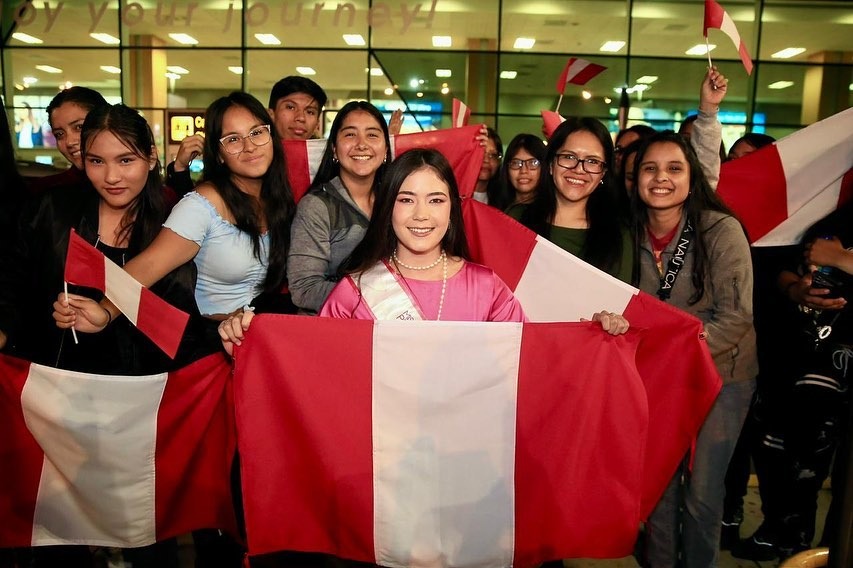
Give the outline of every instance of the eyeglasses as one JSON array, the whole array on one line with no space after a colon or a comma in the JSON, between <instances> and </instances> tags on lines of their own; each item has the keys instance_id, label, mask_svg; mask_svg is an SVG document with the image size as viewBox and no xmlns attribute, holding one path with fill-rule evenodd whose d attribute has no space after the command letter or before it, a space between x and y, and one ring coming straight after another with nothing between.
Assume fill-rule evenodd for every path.
<instances>
[{"instance_id":1,"label":"eyeglasses","mask_svg":"<svg viewBox=\"0 0 853 568\"><path fill-rule=\"evenodd\" d=\"M535 158L525 160L517 159L513 159L508 162L508 168L515 170L519 170L526 166L530 170L538 170L541 164L539 160Z\"/></svg>"},{"instance_id":2,"label":"eyeglasses","mask_svg":"<svg viewBox=\"0 0 853 568\"><path fill-rule=\"evenodd\" d=\"M228 154L236 155L241 153L245 147L245 140L249 139L254 146L262 146L268 144L271 139L271 126L269 124L259 126L253 129L245 136L241 136L234 134L223 137L219 141Z\"/></svg>"},{"instance_id":3,"label":"eyeglasses","mask_svg":"<svg viewBox=\"0 0 853 568\"><path fill-rule=\"evenodd\" d=\"M484 156L485 161L486 160L495 161L500 161L502 158L502 154L493 152L486 152Z\"/></svg>"},{"instance_id":4,"label":"eyeglasses","mask_svg":"<svg viewBox=\"0 0 853 568\"><path fill-rule=\"evenodd\" d=\"M582 164L582 168L584 172L595 174L604 172L605 164L603 161L593 158L582 159L572 153L556 154L556 161L558 166L568 169L574 169L579 163Z\"/></svg>"}]
</instances>

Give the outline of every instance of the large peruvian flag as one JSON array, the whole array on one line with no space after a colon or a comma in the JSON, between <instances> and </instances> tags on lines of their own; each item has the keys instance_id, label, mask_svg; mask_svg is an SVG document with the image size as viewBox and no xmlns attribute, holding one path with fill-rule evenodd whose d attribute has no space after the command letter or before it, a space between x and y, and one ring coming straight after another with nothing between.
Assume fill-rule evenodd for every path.
<instances>
[{"instance_id":1,"label":"large peruvian flag","mask_svg":"<svg viewBox=\"0 0 853 568\"><path fill-rule=\"evenodd\" d=\"M699 320L630 286L584 262L491 207L466 199L463 204L466 233L473 260L491 267L513 290L531 321L578 321L602 310L620 313L629 321L632 329L642 330L636 362L649 403L648 442L642 469L642 517L651 512L679 463L691 445L720 389L720 379L702 335L703 327Z\"/></svg>"},{"instance_id":2,"label":"large peruvian flag","mask_svg":"<svg viewBox=\"0 0 853 568\"><path fill-rule=\"evenodd\" d=\"M0 476L0 547L22 547L61 544L137 547L204 527L236 530L228 479L235 446L229 382L230 366L221 355L205 358L175 373L144 376L117 376L95 375L55 369L0 355Z\"/></svg>"},{"instance_id":3,"label":"large peruvian flag","mask_svg":"<svg viewBox=\"0 0 853 568\"><path fill-rule=\"evenodd\" d=\"M395 157L410 149L417 148L435 148L443 153L453 169L461 195L470 196L473 192L483 159L484 149L477 139L481 126L476 125L391 136L392 153ZM309 140L307 141L285 141L284 146L288 168L288 177L294 196L297 201L306 193L317 172L328 140Z\"/></svg>"},{"instance_id":4,"label":"large peruvian flag","mask_svg":"<svg viewBox=\"0 0 853 568\"><path fill-rule=\"evenodd\" d=\"M722 165L717 192L734 211L746 227L750 240L754 246L780 246L798 243L808 227L853 197L853 107L805 128L742 158L726 162Z\"/></svg>"},{"instance_id":5,"label":"large peruvian flag","mask_svg":"<svg viewBox=\"0 0 853 568\"><path fill-rule=\"evenodd\" d=\"M421 566L524 567L563 557L622 557L631 553L640 519L644 460L648 438L648 400L634 360L639 332L613 338L593 323L378 322L263 315L256 318L246 340L236 353L234 379L246 523L250 555L279 550L325 551L346 558L395 567Z\"/></svg>"}]
</instances>

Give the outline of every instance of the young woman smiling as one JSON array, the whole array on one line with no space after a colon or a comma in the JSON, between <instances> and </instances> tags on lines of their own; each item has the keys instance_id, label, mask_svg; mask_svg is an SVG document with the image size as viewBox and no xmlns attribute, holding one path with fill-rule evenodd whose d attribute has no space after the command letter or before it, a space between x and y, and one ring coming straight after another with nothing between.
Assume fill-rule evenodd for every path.
<instances>
[{"instance_id":1,"label":"young woman smiling","mask_svg":"<svg viewBox=\"0 0 853 568\"><path fill-rule=\"evenodd\" d=\"M346 104L338 113L332 125L328 142L317 174L309 191L300 201L293 223L291 235L292 243L288 258L288 280L294 303L306 313L315 314L336 284L339 265L353 250L363 237L372 214L379 184L386 164L391 161L390 144L388 127L381 113L370 103L363 101L353 101Z\"/></svg>"},{"instance_id":2,"label":"young woman smiling","mask_svg":"<svg viewBox=\"0 0 853 568\"><path fill-rule=\"evenodd\" d=\"M539 137L531 134L519 134L510 141L506 151L506 158L503 163L500 171L502 198L495 206L506 209L530 202L534 199L542 178L542 170L546 161L547 148Z\"/></svg>"},{"instance_id":3,"label":"young woman smiling","mask_svg":"<svg viewBox=\"0 0 853 568\"><path fill-rule=\"evenodd\" d=\"M726 470L750 404L758 371L752 309L753 274L749 246L743 228L708 185L694 150L681 136L669 131L653 136L638 150L635 167L636 190L632 198L639 267L639 288L703 320L709 350L723 379L723 387L696 440L692 470L681 488L681 479L687 468L679 469L647 522L647 559L652 566L676 566L679 547L684 550L686 566L717 566Z\"/></svg>"}]
</instances>

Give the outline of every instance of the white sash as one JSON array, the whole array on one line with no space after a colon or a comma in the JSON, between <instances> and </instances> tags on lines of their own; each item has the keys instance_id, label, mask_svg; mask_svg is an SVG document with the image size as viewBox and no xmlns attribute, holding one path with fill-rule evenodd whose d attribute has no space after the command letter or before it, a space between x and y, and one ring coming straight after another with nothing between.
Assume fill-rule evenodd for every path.
<instances>
[{"instance_id":1,"label":"white sash","mask_svg":"<svg viewBox=\"0 0 853 568\"><path fill-rule=\"evenodd\" d=\"M377 320L422 320L426 319L395 273L383 260L370 269L362 273L358 279L358 284L363 299Z\"/></svg>"}]
</instances>

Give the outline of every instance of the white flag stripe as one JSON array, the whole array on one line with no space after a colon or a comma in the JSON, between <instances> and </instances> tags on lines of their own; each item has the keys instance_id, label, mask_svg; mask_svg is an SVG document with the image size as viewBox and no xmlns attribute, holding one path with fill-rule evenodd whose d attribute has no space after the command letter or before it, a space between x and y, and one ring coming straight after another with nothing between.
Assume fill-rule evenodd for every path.
<instances>
[{"instance_id":1,"label":"white flag stripe","mask_svg":"<svg viewBox=\"0 0 853 568\"><path fill-rule=\"evenodd\" d=\"M741 39L738 32L735 24L732 19L729 15L728 12L724 12L723 18L720 29L725 33L732 39L735 44L736 48L739 48L739 44L741 43Z\"/></svg>"},{"instance_id":2,"label":"white flag stripe","mask_svg":"<svg viewBox=\"0 0 853 568\"><path fill-rule=\"evenodd\" d=\"M142 285L115 263L104 257L105 263L105 294L133 324L137 326L140 300L142 289Z\"/></svg>"},{"instance_id":3,"label":"white flag stripe","mask_svg":"<svg viewBox=\"0 0 853 568\"><path fill-rule=\"evenodd\" d=\"M535 247L514 293L524 307L525 313L530 321L545 322L555 322L578 321L582 318L589 319L595 313L602 310L623 313L632 297L637 293L636 289L584 262L538 235Z\"/></svg>"},{"instance_id":4,"label":"white flag stripe","mask_svg":"<svg viewBox=\"0 0 853 568\"><path fill-rule=\"evenodd\" d=\"M569 83L584 69L591 63L586 60L581 59L577 59L570 64L568 73L567 74L566 82Z\"/></svg>"},{"instance_id":5,"label":"white flag stripe","mask_svg":"<svg viewBox=\"0 0 853 568\"><path fill-rule=\"evenodd\" d=\"M805 232L816 220L824 217L836 209L841 189L841 178L820 193L765 235L754 242L752 246L784 246L800 242Z\"/></svg>"},{"instance_id":6,"label":"white flag stripe","mask_svg":"<svg viewBox=\"0 0 853 568\"><path fill-rule=\"evenodd\" d=\"M129 547L146 545L155 542L155 460L157 413L167 379L167 374L133 377L83 374L33 364L20 398L27 426L45 454L34 518L32 545L66 544L70 541L83 544L111 546L121 543Z\"/></svg>"},{"instance_id":7,"label":"white flag stripe","mask_svg":"<svg viewBox=\"0 0 853 568\"><path fill-rule=\"evenodd\" d=\"M791 134L779 141L776 145L785 175L787 183L788 215L791 216L813 198L817 188L823 188L842 178L853 165L853 107L834 116Z\"/></svg>"},{"instance_id":8,"label":"white flag stripe","mask_svg":"<svg viewBox=\"0 0 853 568\"><path fill-rule=\"evenodd\" d=\"M308 158L309 178L312 182L316 176L327 144L327 139L311 139L306 141L306 150Z\"/></svg>"},{"instance_id":9,"label":"white flag stripe","mask_svg":"<svg viewBox=\"0 0 853 568\"><path fill-rule=\"evenodd\" d=\"M496 323L486 327L475 323L377 321L374 328L373 375L374 529L376 561L380 565L424 567L455 566L502 567L512 565L514 536L514 491L516 400L522 324ZM433 348L409 350L401 346L426 344ZM391 560L396 558L410 559L405 565ZM441 358L424 355L438 352L445 354Z\"/></svg>"}]
</instances>

